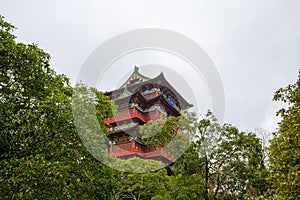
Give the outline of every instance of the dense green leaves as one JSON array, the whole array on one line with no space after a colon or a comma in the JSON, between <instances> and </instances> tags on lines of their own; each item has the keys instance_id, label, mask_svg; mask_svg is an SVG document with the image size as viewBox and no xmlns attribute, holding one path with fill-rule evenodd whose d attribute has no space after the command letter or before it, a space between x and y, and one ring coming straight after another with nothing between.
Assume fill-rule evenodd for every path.
<instances>
[{"instance_id":1,"label":"dense green leaves","mask_svg":"<svg viewBox=\"0 0 300 200\"><path fill-rule=\"evenodd\" d=\"M190 113L184 110L179 117L170 116L165 118L154 121L150 121L142 126L138 127L140 131L143 136L142 139L145 144L154 147L152 148L157 148L163 146L166 152L171 155L175 158L177 158L183 154L188 148L191 142L194 138L196 134L196 130L197 126L195 113Z\"/></svg>"},{"instance_id":2,"label":"dense green leaves","mask_svg":"<svg viewBox=\"0 0 300 200\"><path fill-rule=\"evenodd\" d=\"M180 118L177 118L172 116L167 118L150 122L145 125L140 127L140 131L143 135L143 141L146 145L150 145L154 148L156 148L159 146L164 146L168 144L176 134L176 130L175 127L177 127L179 123Z\"/></svg>"},{"instance_id":3,"label":"dense green leaves","mask_svg":"<svg viewBox=\"0 0 300 200\"><path fill-rule=\"evenodd\" d=\"M1 16L0 21L1 28L0 33L0 53L1 57L0 62L0 124L1 128L0 141L1 145L0 156L0 191L2 199L17 199L21 198L30 199L111 199L117 186L116 181L117 177L115 172L94 159L83 146L75 130L72 109L72 89L67 78L62 75L57 75L49 66L50 56L35 45L27 45L15 42L15 37L11 32L14 27L4 21ZM96 91L95 104L100 111L101 106L105 105L107 110L111 109L110 104L102 104L108 101L101 92ZM99 119L104 115L109 115L108 111L102 113L98 112ZM100 184L102 189L99 189Z\"/></svg>"},{"instance_id":4,"label":"dense green leaves","mask_svg":"<svg viewBox=\"0 0 300 200\"><path fill-rule=\"evenodd\" d=\"M33 151L29 148L35 147L36 143L41 142L47 138L53 136L70 128L70 120L72 115L69 111L70 105L70 96L72 91L67 78L62 75L56 75L54 71L49 67L49 62L50 56L35 45L27 45L15 42L14 37L9 31L12 31L12 27L1 18L0 21L1 28L0 33L1 42L0 43L0 53L1 57L0 64L0 96L0 108L1 144L0 157L5 153L15 154L20 152Z\"/></svg>"},{"instance_id":5,"label":"dense green leaves","mask_svg":"<svg viewBox=\"0 0 300 200\"><path fill-rule=\"evenodd\" d=\"M199 181L203 184L205 189L204 198L208 199L212 198L217 199L226 196L233 196L238 199L245 198L251 196L257 196L267 190L262 185L265 180L265 174L263 173L265 169L262 158L263 158L263 153L260 141L254 134L241 132L235 127L228 124L220 125L210 111L208 112L205 118L199 121L198 126L198 133L195 140L188 150L175 164L175 172L178 173L193 175L198 175ZM260 178L256 177L260 174Z\"/></svg>"},{"instance_id":6,"label":"dense green leaves","mask_svg":"<svg viewBox=\"0 0 300 200\"><path fill-rule=\"evenodd\" d=\"M300 113L300 70L298 80L295 84L289 85L285 88L281 88L275 93L274 98L275 101L282 101L288 104L288 107L283 109L279 110L277 114L281 116L282 120L279 125L280 127L278 132L274 133L274 139L271 140L269 159L270 159L271 174L270 179L272 186L271 194L277 199L300 199L300 190L299 192L300 184Z\"/></svg>"}]
</instances>

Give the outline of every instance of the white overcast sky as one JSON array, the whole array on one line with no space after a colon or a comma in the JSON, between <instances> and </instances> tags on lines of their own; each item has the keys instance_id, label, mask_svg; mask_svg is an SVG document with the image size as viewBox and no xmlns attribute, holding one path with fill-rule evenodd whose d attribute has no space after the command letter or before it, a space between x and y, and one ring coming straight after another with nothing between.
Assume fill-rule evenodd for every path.
<instances>
[{"instance_id":1,"label":"white overcast sky","mask_svg":"<svg viewBox=\"0 0 300 200\"><path fill-rule=\"evenodd\" d=\"M66 74L74 84L81 66L93 50L103 42L115 35L128 31L143 28L158 28L172 30L185 35L199 44L214 62L223 82L226 98L226 110L225 121L237 126L243 130L252 130L259 127L272 131L276 130L278 120L275 116L275 112L283 105L272 101L273 94L279 88L296 81L300 64L300 0L226 0L222 1L210 0L203 1L199 0L106 0L88 0L84 1L74 0L54 0L50 1L40 0L0 0L0 14L4 16L7 20L19 28L14 32L18 37L18 41L37 44L47 52L51 54L51 65L57 72Z\"/></svg>"}]
</instances>

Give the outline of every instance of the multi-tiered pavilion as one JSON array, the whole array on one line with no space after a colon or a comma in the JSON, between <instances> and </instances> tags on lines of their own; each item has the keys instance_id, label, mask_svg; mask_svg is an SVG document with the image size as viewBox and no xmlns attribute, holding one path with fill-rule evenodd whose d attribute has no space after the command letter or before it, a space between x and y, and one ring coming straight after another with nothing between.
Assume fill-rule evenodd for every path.
<instances>
[{"instance_id":1,"label":"multi-tiered pavilion","mask_svg":"<svg viewBox=\"0 0 300 200\"><path fill-rule=\"evenodd\" d=\"M138 157L159 160L165 163L171 163L173 160L172 156L166 153L163 146L161 146L155 149L144 144L141 140L142 136L139 132L139 126L144 124L151 120L156 120L168 116L179 116L181 110L186 109L192 106L180 95L164 77L163 73L152 79L141 74L138 67L135 67L133 72L125 83L119 88L113 91L106 92L106 95L115 102L117 109L115 116L104 119L108 132L109 130L109 153L124 159L136 156Z\"/></svg>"}]
</instances>

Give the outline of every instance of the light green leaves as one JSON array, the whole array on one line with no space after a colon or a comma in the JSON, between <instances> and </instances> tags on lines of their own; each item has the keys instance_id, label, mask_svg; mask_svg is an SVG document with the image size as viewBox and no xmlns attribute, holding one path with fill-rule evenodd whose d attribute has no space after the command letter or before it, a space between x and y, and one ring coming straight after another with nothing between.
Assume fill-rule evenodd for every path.
<instances>
[{"instance_id":1,"label":"light green leaves","mask_svg":"<svg viewBox=\"0 0 300 200\"><path fill-rule=\"evenodd\" d=\"M272 185L270 193L277 199L296 199L300 198L299 187L300 189L300 180L298 175L300 171L300 109L300 70L299 75L297 82L294 84L289 85L285 88L281 88L275 93L274 98L275 101L282 101L288 104L288 108L281 109L276 113L281 116L282 120L279 124L279 128L278 132L274 133L274 139L271 140L269 159L270 161L271 172L269 179Z\"/></svg>"}]
</instances>

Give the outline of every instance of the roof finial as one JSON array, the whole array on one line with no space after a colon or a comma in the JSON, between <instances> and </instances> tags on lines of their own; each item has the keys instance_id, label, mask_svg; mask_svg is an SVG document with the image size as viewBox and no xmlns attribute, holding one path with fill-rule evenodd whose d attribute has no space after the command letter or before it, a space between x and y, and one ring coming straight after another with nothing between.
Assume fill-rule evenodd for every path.
<instances>
[{"instance_id":1,"label":"roof finial","mask_svg":"<svg viewBox=\"0 0 300 200\"><path fill-rule=\"evenodd\" d=\"M138 72L139 68L138 66L134 66L134 72Z\"/></svg>"}]
</instances>

